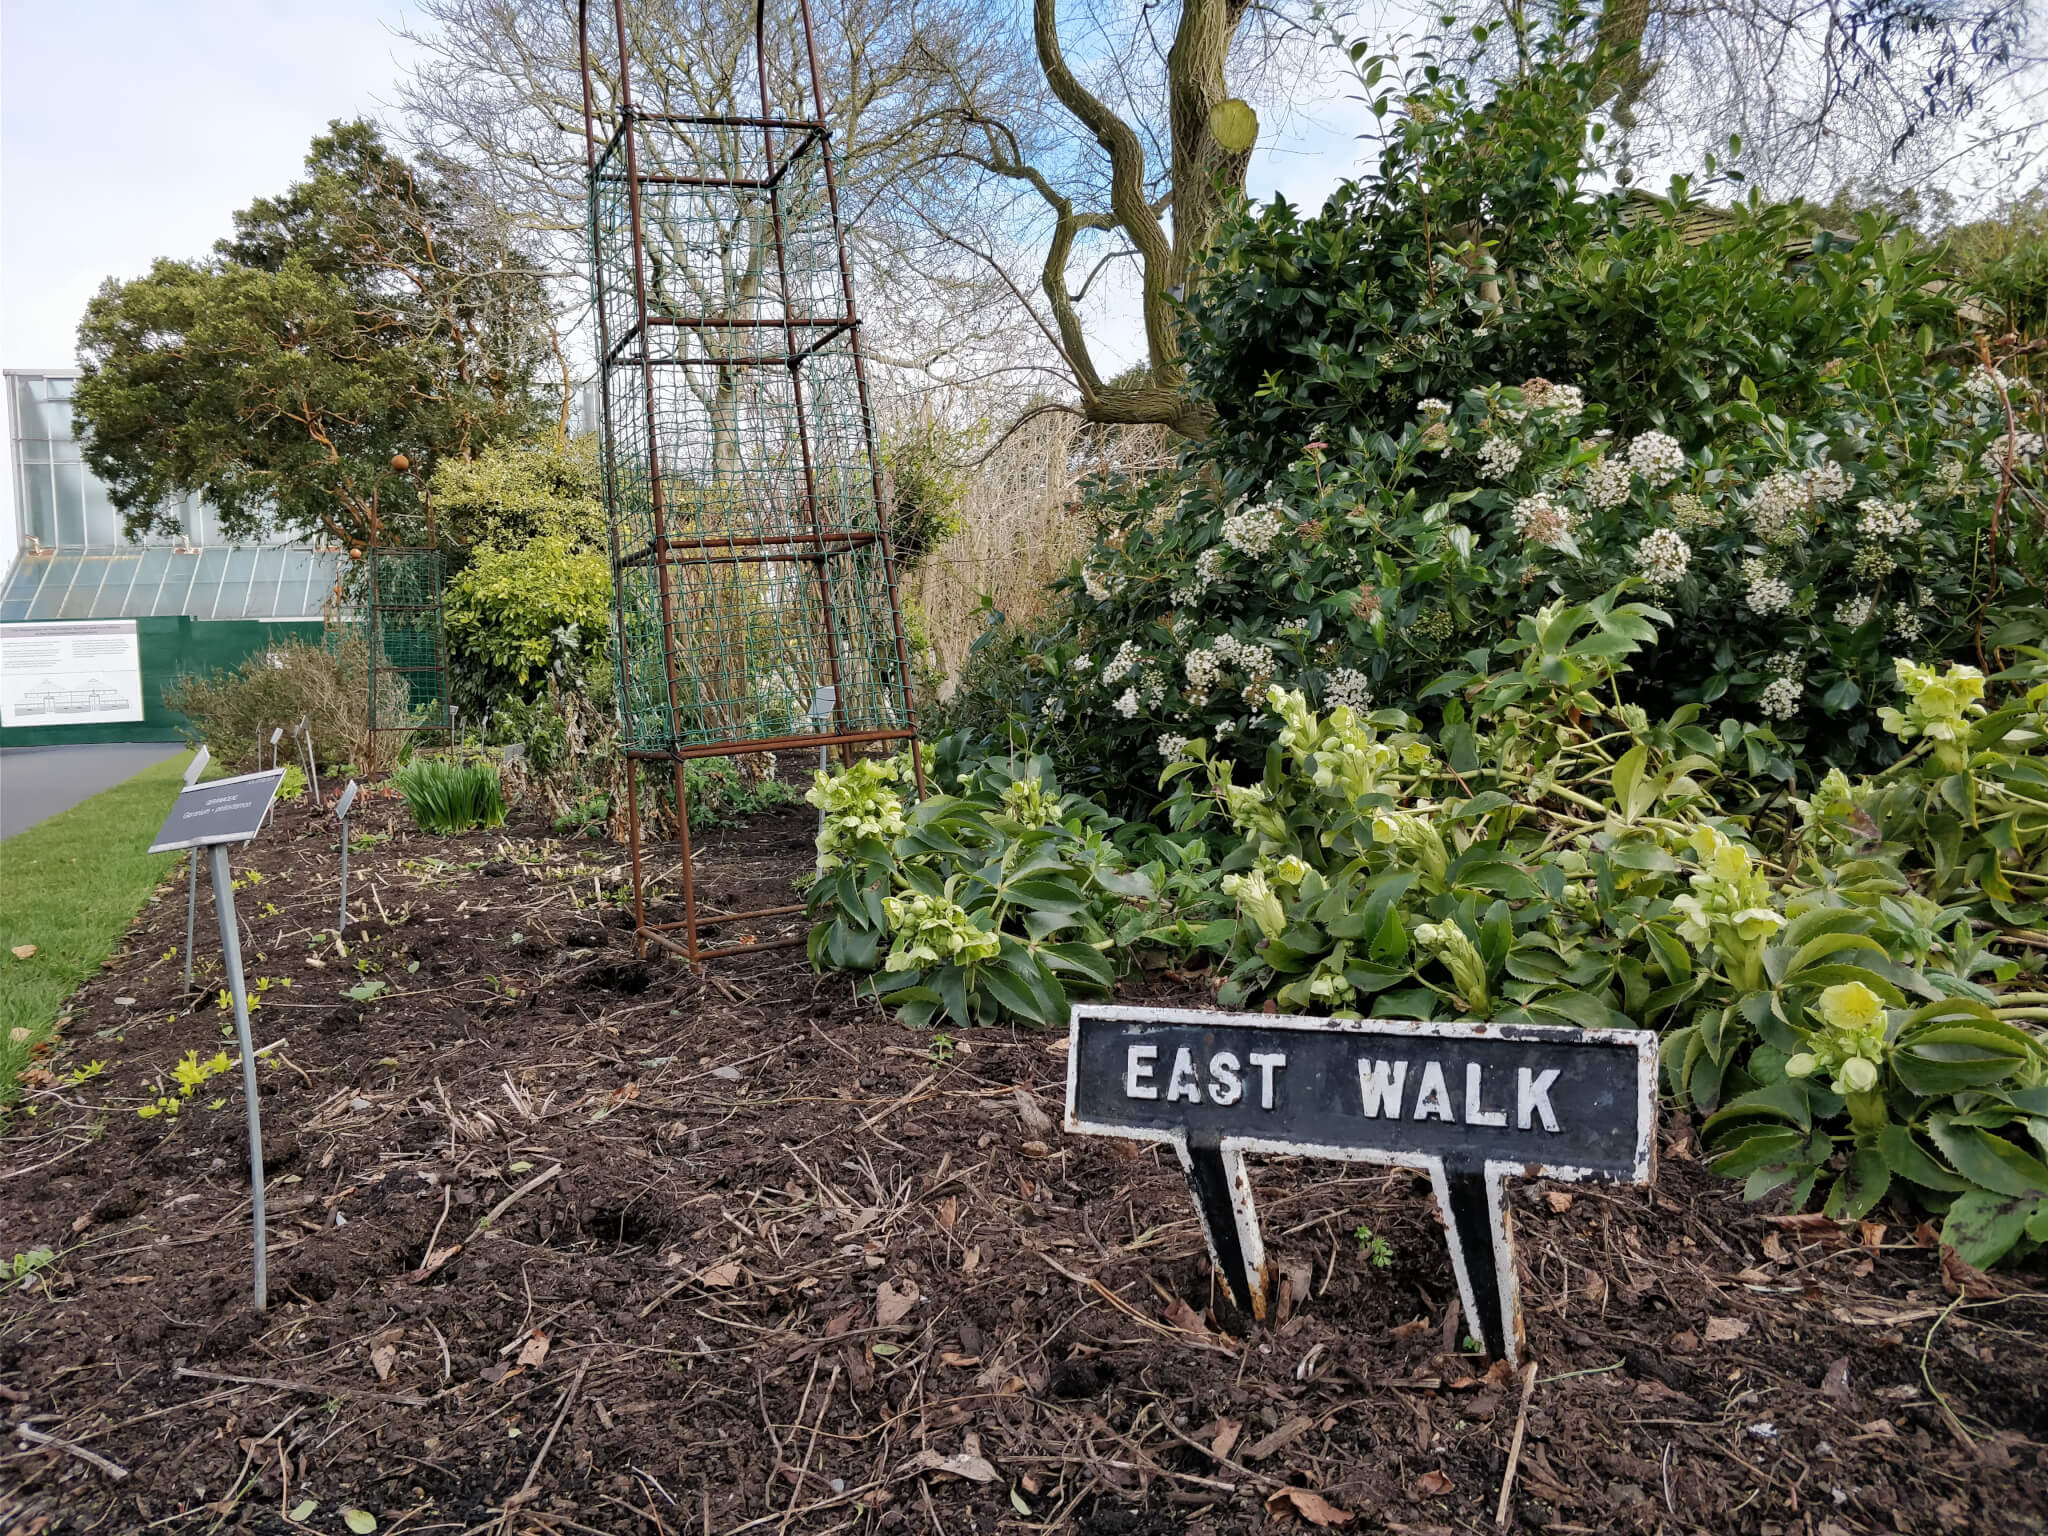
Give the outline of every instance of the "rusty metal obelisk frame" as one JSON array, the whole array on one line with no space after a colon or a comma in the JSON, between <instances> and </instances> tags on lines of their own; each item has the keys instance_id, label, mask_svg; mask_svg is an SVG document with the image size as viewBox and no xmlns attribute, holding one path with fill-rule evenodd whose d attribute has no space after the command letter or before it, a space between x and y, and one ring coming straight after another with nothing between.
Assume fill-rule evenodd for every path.
<instances>
[{"instance_id":1,"label":"rusty metal obelisk frame","mask_svg":"<svg viewBox=\"0 0 2048 1536\"><path fill-rule=\"evenodd\" d=\"M692 858L686 762L694 758L828 747L849 759L860 745L907 741L920 794L924 780L854 298L809 5L801 0L789 78L809 81L793 116L774 115L765 0L754 11L760 116L695 116L645 111L634 105L625 0L610 0L619 73L607 83L593 73L587 0L578 0L603 445L637 936L695 961L802 941L802 934L766 935L747 927L802 911L801 903L734 912L701 903ZM673 779L683 901L680 921L650 921L639 785L644 767L665 762ZM722 929L707 948L703 928Z\"/></svg>"}]
</instances>

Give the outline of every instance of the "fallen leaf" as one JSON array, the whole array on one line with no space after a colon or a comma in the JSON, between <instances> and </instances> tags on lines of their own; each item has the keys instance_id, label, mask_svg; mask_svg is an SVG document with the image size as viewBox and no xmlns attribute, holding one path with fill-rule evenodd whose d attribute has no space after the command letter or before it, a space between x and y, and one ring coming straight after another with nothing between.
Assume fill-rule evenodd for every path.
<instances>
[{"instance_id":1,"label":"fallen leaf","mask_svg":"<svg viewBox=\"0 0 2048 1536\"><path fill-rule=\"evenodd\" d=\"M1228 1418L1216 1421L1214 1434L1209 1447L1211 1455L1219 1460L1227 1457L1241 1435L1242 1423Z\"/></svg>"},{"instance_id":2,"label":"fallen leaf","mask_svg":"<svg viewBox=\"0 0 2048 1536\"><path fill-rule=\"evenodd\" d=\"M905 1279L893 1284L885 1282L878 1286L876 1296L876 1317L878 1326L886 1327L895 1324L908 1314L919 1298L918 1288L913 1281Z\"/></svg>"},{"instance_id":3,"label":"fallen leaf","mask_svg":"<svg viewBox=\"0 0 2048 1536\"><path fill-rule=\"evenodd\" d=\"M1669 1347L1672 1352L1678 1354L1691 1354L1697 1350L1700 1342L1697 1334L1690 1330L1682 1330L1672 1336L1669 1342Z\"/></svg>"},{"instance_id":4,"label":"fallen leaf","mask_svg":"<svg viewBox=\"0 0 2048 1536\"><path fill-rule=\"evenodd\" d=\"M962 1272L971 1272L978 1268L981 1261L981 1250L979 1245L971 1245L963 1251L961 1266Z\"/></svg>"},{"instance_id":5,"label":"fallen leaf","mask_svg":"<svg viewBox=\"0 0 2048 1536\"><path fill-rule=\"evenodd\" d=\"M1572 1208L1574 1197L1571 1192L1562 1190L1545 1191L1545 1201L1552 1212L1561 1214L1567 1212Z\"/></svg>"},{"instance_id":6,"label":"fallen leaf","mask_svg":"<svg viewBox=\"0 0 2048 1536\"><path fill-rule=\"evenodd\" d=\"M316 1500L304 1499L290 1509L289 1518L295 1522L303 1522L320 1508Z\"/></svg>"},{"instance_id":7,"label":"fallen leaf","mask_svg":"<svg viewBox=\"0 0 2048 1536\"><path fill-rule=\"evenodd\" d=\"M825 1327L825 1337L834 1338L844 1335L851 1326L857 1314L851 1309L830 1319Z\"/></svg>"},{"instance_id":8,"label":"fallen leaf","mask_svg":"<svg viewBox=\"0 0 2048 1536\"><path fill-rule=\"evenodd\" d=\"M1311 1490L1289 1486L1276 1489L1267 1499L1266 1506L1269 1515L1292 1514L1316 1526L1326 1527L1346 1525L1355 1518L1354 1514L1339 1508Z\"/></svg>"},{"instance_id":9,"label":"fallen leaf","mask_svg":"<svg viewBox=\"0 0 2048 1536\"><path fill-rule=\"evenodd\" d=\"M1183 1299L1177 1297L1165 1314L1165 1321L1174 1328L1199 1336L1206 1336L1209 1331L1203 1317Z\"/></svg>"},{"instance_id":10,"label":"fallen leaf","mask_svg":"<svg viewBox=\"0 0 2048 1536\"><path fill-rule=\"evenodd\" d=\"M1762 1248L1766 1258L1777 1264L1789 1261L1789 1255L1782 1241L1775 1232L1767 1233L1762 1242Z\"/></svg>"},{"instance_id":11,"label":"fallen leaf","mask_svg":"<svg viewBox=\"0 0 2048 1536\"><path fill-rule=\"evenodd\" d=\"M1450 1494L1453 1490L1452 1480L1441 1469L1434 1469L1423 1474L1417 1481L1418 1491L1428 1496L1441 1496Z\"/></svg>"},{"instance_id":12,"label":"fallen leaf","mask_svg":"<svg viewBox=\"0 0 2048 1536\"><path fill-rule=\"evenodd\" d=\"M1050 1149L1045 1142L1037 1140L1024 1141L1020 1149L1025 1156L1033 1158L1044 1158L1050 1155Z\"/></svg>"},{"instance_id":13,"label":"fallen leaf","mask_svg":"<svg viewBox=\"0 0 2048 1536\"><path fill-rule=\"evenodd\" d=\"M379 1381L389 1380L398 1353L395 1346L389 1343L375 1347L370 1353L370 1362Z\"/></svg>"},{"instance_id":14,"label":"fallen leaf","mask_svg":"<svg viewBox=\"0 0 2048 1536\"><path fill-rule=\"evenodd\" d=\"M941 1365L956 1368L966 1368L980 1365L982 1361L980 1355L967 1355L954 1351L942 1352L939 1358Z\"/></svg>"},{"instance_id":15,"label":"fallen leaf","mask_svg":"<svg viewBox=\"0 0 2048 1536\"><path fill-rule=\"evenodd\" d=\"M1864 1220L1859 1223L1859 1233L1863 1246L1873 1251L1880 1250L1888 1230L1885 1223Z\"/></svg>"},{"instance_id":16,"label":"fallen leaf","mask_svg":"<svg viewBox=\"0 0 2048 1536\"><path fill-rule=\"evenodd\" d=\"M1826 1396L1839 1401L1845 1400L1851 1395L1849 1386L1850 1368L1848 1359L1844 1357L1835 1360L1826 1371L1821 1390Z\"/></svg>"},{"instance_id":17,"label":"fallen leaf","mask_svg":"<svg viewBox=\"0 0 2048 1536\"><path fill-rule=\"evenodd\" d=\"M17 960L27 960L36 954L38 947L33 944L24 944L13 947L11 952Z\"/></svg>"},{"instance_id":18,"label":"fallen leaf","mask_svg":"<svg viewBox=\"0 0 2048 1536\"><path fill-rule=\"evenodd\" d=\"M360 1509L344 1508L341 1512L345 1524L355 1536L367 1536L377 1530L378 1523L374 1515Z\"/></svg>"},{"instance_id":19,"label":"fallen leaf","mask_svg":"<svg viewBox=\"0 0 2048 1536\"><path fill-rule=\"evenodd\" d=\"M1053 1126L1052 1120L1040 1107L1029 1091L1021 1087L1016 1090L1012 1103L1026 1131L1035 1136L1041 1137L1050 1132Z\"/></svg>"},{"instance_id":20,"label":"fallen leaf","mask_svg":"<svg viewBox=\"0 0 2048 1536\"><path fill-rule=\"evenodd\" d=\"M1709 1317L1704 1333L1704 1340L1708 1343L1728 1342L1740 1339L1748 1335L1752 1327L1750 1319L1731 1317Z\"/></svg>"},{"instance_id":21,"label":"fallen leaf","mask_svg":"<svg viewBox=\"0 0 2048 1536\"><path fill-rule=\"evenodd\" d=\"M1315 1419L1298 1414L1246 1449L1240 1458L1247 1462L1260 1461L1274 1454L1299 1438L1314 1426Z\"/></svg>"},{"instance_id":22,"label":"fallen leaf","mask_svg":"<svg viewBox=\"0 0 2048 1536\"><path fill-rule=\"evenodd\" d=\"M1969 1300L1990 1300L2004 1295L2003 1289L1987 1275L1962 1259L1953 1247L1944 1246L1941 1250L1941 1281L1944 1292L1951 1296L1961 1296Z\"/></svg>"},{"instance_id":23,"label":"fallen leaf","mask_svg":"<svg viewBox=\"0 0 2048 1536\"><path fill-rule=\"evenodd\" d=\"M729 1287L737 1283L741 1275L742 1265L736 1260L728 1260L702 1270L697 1278L700 1283L708 1287L720 1288Z\"/></svg>"},{"instance_id":24,"label":"fallen leaf","mask_svg":"<svg viewBox=\"0 0 2048 1536\"><path fill-rule=\"evenodd\" d=\"M1000 1475L986 1458L976 1454L963 1453L949 1457L929 1448L920 1452L907 1464L906 1471L930 1471L959 1477L979 1483L995 1482Z\"/></svg>"},{"instance_id":25,"label":"fallen leaf","mask_svg":"<svg viewBox=\"0 0 2048 1536\"><path fill-rule=\"evenodd\" d=\"M523 1367L539 1366L545 1359L550 1349L550 1338L536 1328L528 1337L517 1355L516 1364Z\"/></svg>"},{"instance_id":26,"label":"fallen leaf","mask_svg":"<svg viewBox=\"0 0 2048 1536\"><path fill-rule=\"evenodd\" d=\"M1603 1275L1596 1271L1589 1270L1584 1284L1581 1288L1581 1293L1588 1302L1597 1305L1603 1304L1607 1298L1609 1290L1608 1283Z\"/></svg>"},{"instance_id":27,"label":"fallen leaf","mask_svg":"<svg viewBox=\"0 0 2048 1536\"><path fill-rule=\"evenodd\" d=\"M958 1197L949 1196L939 1204L936 1214L937 1223L942 1230L952 1231L957 1222L958 1212Z\"/></svg>"}]
</instances>

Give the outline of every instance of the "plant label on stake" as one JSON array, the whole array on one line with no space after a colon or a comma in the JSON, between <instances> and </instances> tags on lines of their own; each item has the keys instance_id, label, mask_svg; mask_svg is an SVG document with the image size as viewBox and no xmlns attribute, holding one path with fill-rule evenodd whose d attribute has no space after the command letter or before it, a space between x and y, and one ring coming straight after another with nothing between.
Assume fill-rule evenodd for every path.
<instances>
[{"instance_id":1,"label":"plant label on stake","mask_svg":"<svg viewBox=\"0 0 2048 1536\"><path fill-rule=\"evenodd\" d=\"M196 925L196 891L199 874L199 854L196 846L190 850L188 869L188 912L184 951L184 992L190 994L193 983L193 953ZM210 759L210 749L202 743L183 774L183 786L188 789L197 784Z\"/></svg>"},{"instance_id":2,"label":"plant label on stake","mask_svg":"<svg viewBox=\"0 0 2048 1536\"><path fill-rule=\"evenodd\" d=\"M808 715L815 733L823 733L827 728L830 719L836 708L836 685L825 685L815 688ZM828 748L821 743L818 750L818 766L821 773L828 769ZM819 826L823 828L825 813L821 806L819 814Z\"/></svg>"},{"instance_id":3,"label":"plant label on stake","mask_svg":"<svg viewBox=\"0 0 2048 1536\"><path fill-rule=\"evenodd\" d=\"M1071 1010L1066 1130L1173 1145L1194 1195L1213 1261L1238 1305L1260 1319L1267 1314L1267 1267L1243 1154L1265 1152L1418 1168L1431 1176L1469 1329L1490 1355L1519 1364L1522 1334L1504 1182L1508 1176L1645 1184L1653 1177L1656 1037L1652 1032L1525 1025L1328 1019L1086 1004Z\"/></svg>"},{"instance_id":4,"label":"plant label on stake","mask_svg":"<svg viewBox=\"0 0 2048 1536\"><path fill-rule=\"evenodd\" d=\"M296 730L302 744L307 774L313 797L312 803L316 814L322 799L317 773L317 767L308 717L302 716Z\"/></svg>"},{"instance_id":5,"label":"plant label on stake","mask_svg":"<svg viewBox=\"0 0 2048 1536\"><path fill-rule=\"evenodd\" d=\"M338 799L335 814L341 829L340 902L337 930L338 939L344 934L347 921L348 866L350 833L347 818L358 793L357 781L350 779Z\"/></svg>"},{"instance_id":6,"label":"plant label on stake","mask_svg":"<svg viewBox=\"0 0 2048 1536\"><path fill-rule=\"evenodd\" d=\"M271 770L275 771L278 767L278 748L284 732L282 727L277 727L272 730L269 740L271 763ZM258 768L261 769L260 755Z\"/></svg>"},{"instance_id":7,"label":"plant label on stake","mask_svg":"<svg viewBox=\"0 0 2048 1536\"><path fill-rule=\"evenodd\" d=\"M241 1055L252 1185L252 1219L254 1231L254 1306L259 1313L267 1308L267 1235L265 1223L265 1182L255 1062L228 854L229 845L250 842L262 826L284 775L280 769L185 787L149 849L151 853L207 847L226 972Z\"/></svg>"}]
</instances>

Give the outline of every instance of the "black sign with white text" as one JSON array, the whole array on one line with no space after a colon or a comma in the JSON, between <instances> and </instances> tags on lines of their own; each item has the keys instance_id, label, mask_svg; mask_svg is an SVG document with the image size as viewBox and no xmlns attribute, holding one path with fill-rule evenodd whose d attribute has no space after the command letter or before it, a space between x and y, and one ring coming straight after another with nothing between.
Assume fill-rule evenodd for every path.
<instances>
[{"instance_id":1,"label":"black sign with white text","mask_svg":"<svg viewBox=\"0 0 2048 1536\"><path fill-rule=\"evenodd\" d=\"M1329 1019L1080 1005L1070 1023L1067 1131L1167 1142L1175 1147L1202 1211L1212 1254L1241 1305L1258 1316L1265 1312L1264 1258L1242 1154L1266 1152L1414 1167L1429 1172L1446 1222L1466 1316L1490 1353L1516 1359L1519 1340L1513 1264L1501 1185L1507 1175L1643 1184L1652 1174L1656 1045L1650 1032L1495 1024Z\"/></svg>"},{"instance_id":2,"label":"black sign with white text","mask_svg":"<svg viewBox=\"0 0 2048 1536\"><path fill-rule=\"evenodd\" d=\"M285 771L276 769L193 785L181 791L172 810L149 849L152 854L222 843L248 842L258 833Z\"/></svg>"}]
</instances>

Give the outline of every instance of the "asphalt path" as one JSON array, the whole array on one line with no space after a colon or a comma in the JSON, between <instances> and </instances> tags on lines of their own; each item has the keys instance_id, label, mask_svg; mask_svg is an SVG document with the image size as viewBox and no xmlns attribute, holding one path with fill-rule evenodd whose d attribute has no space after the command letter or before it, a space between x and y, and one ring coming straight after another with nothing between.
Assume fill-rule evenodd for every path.
<instances>
[{"instance_id":1,"label":"asphalt path","mask_svg":"<svg viewBox=\"0 0 2048 1536\"><path fill-rule=\"evenodd\" d=\"M189 750L178 743L140 743L0 748L0 839L8 838L127 779L151 765Z\"/></svg>"}]
</instances>

